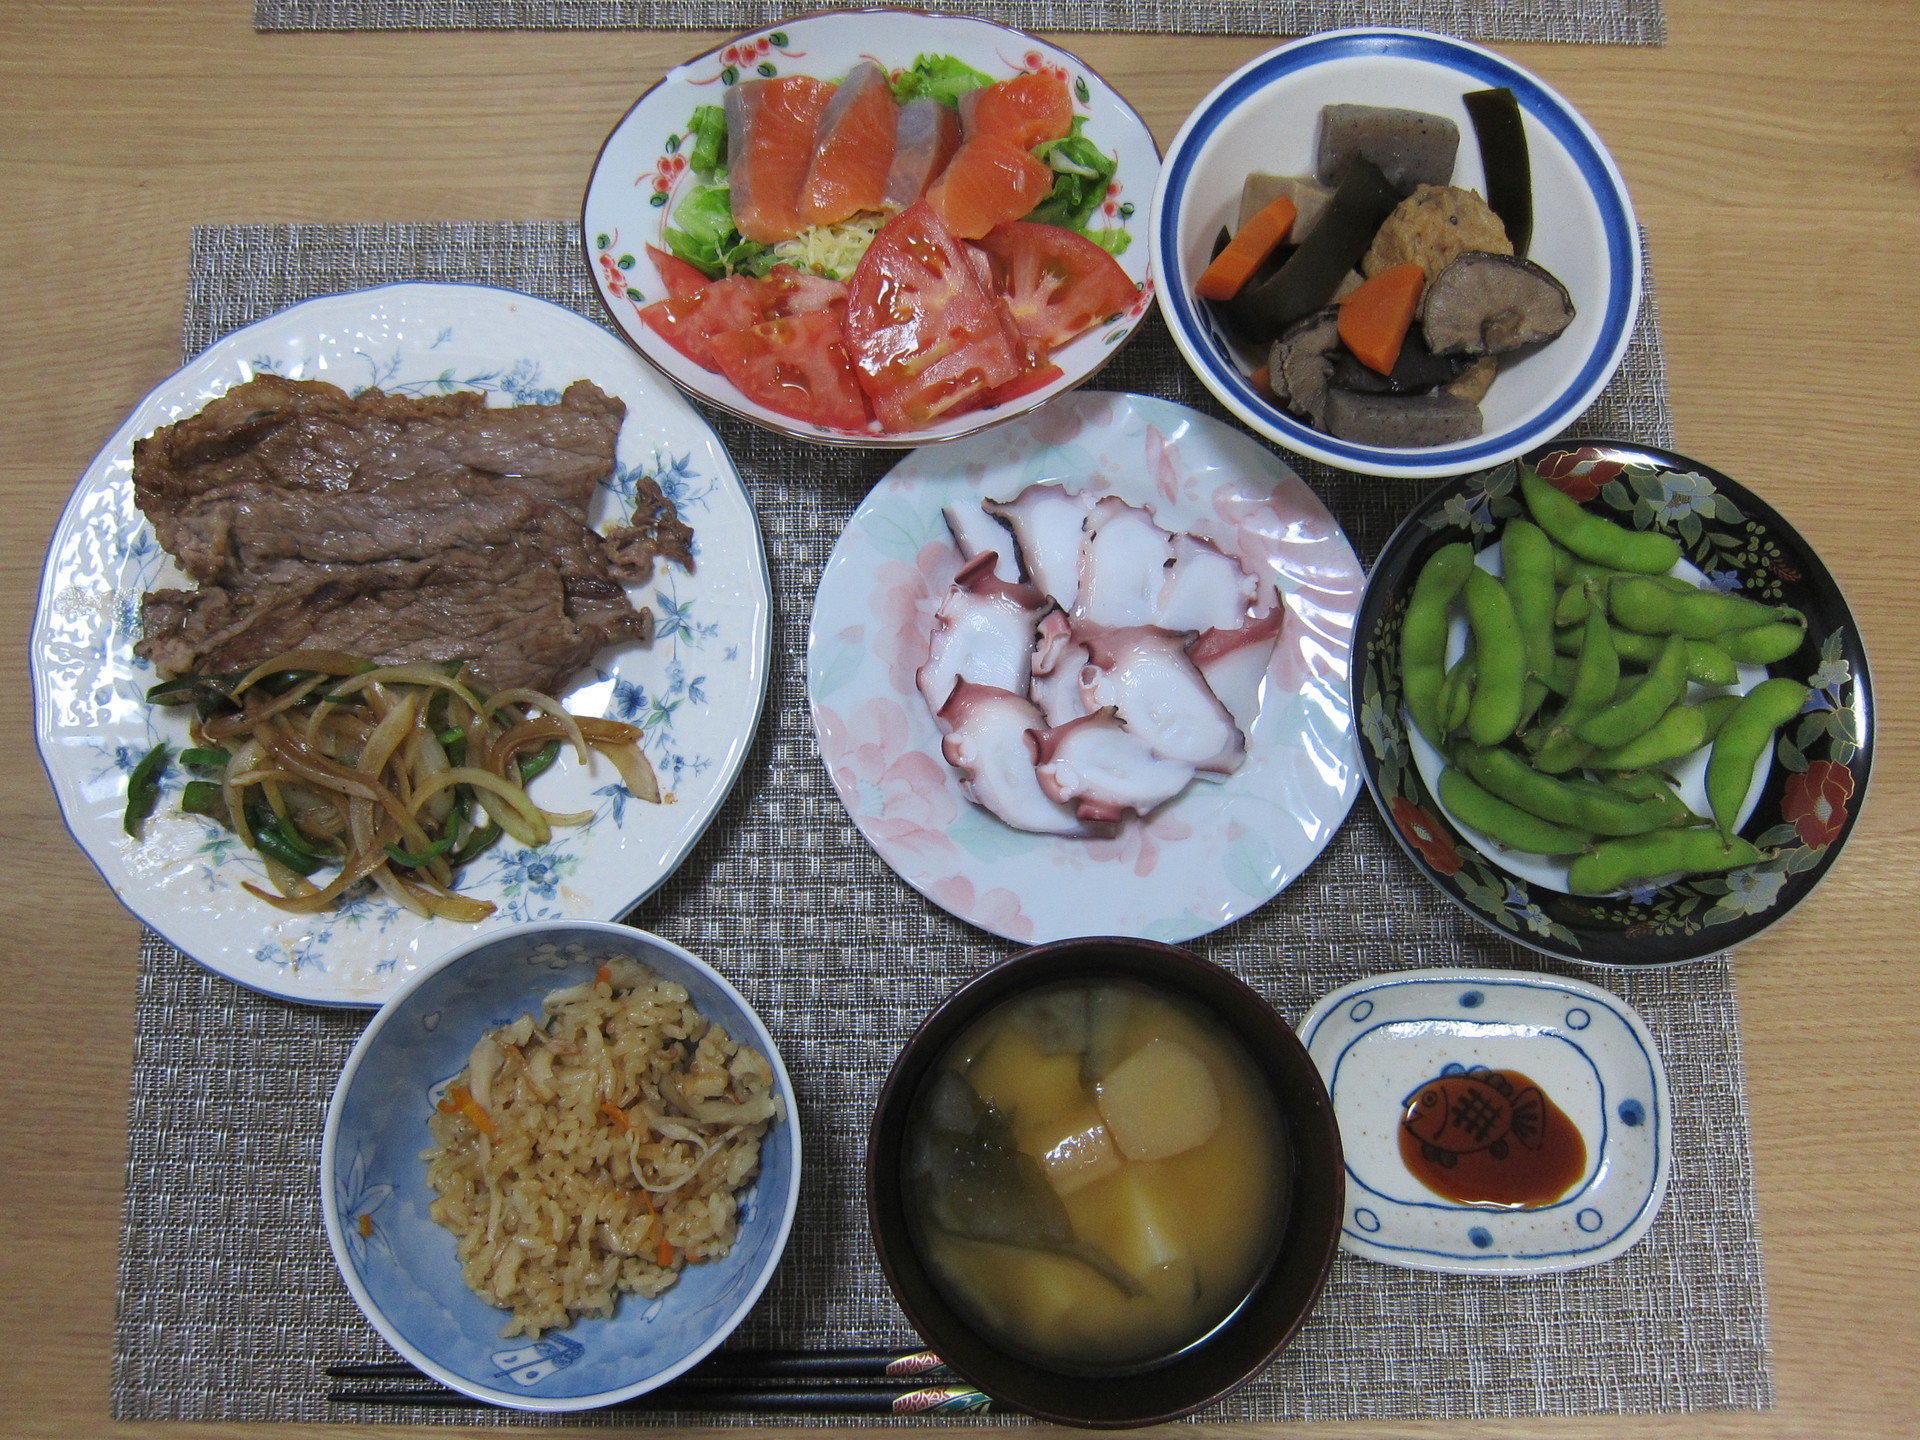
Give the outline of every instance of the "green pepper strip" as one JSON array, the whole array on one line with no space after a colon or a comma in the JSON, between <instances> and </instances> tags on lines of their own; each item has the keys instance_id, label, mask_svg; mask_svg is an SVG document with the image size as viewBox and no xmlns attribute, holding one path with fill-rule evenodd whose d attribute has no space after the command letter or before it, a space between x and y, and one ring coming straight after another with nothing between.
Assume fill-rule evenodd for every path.
<instances>
[{"instance_id":1,"label":"green pepper strip","mask_svg":"<svg viewBox=\"0 0 1920 1440\"><path fill-rule=\"evenodd\" d=\"M523 787L553 764L560 750L560 741L556 738L550 740L539 750L521 759L518 763L519 782Z\"/></svg>"},{"instance_id":2,"label":"green pepper strip","mask_svg":"<svg viewBox=\"0 0 1920 1440\"><path fill-rule=\"evenodd\" d=\"M225 822L227 814L220 783L194 779L184 786L181 799L181 810L186 813L199 815Z\"/></svg>"},{"instance_id":3,"label":"green pepper strip","mask_svg":"<svg viewBox=\"0 0 1920 1440\"><path fill-rule=\"evenodd\" d=\"M138 839L143 822L149 817L157 804L160 793L159 779L167 764L168 744L161 742L153 747L136 765L129 776L127 801L123 817L123 827L126 834Z\"/></svg>"},{"instance_id":4,"label":"green pepper strip","mask_svg":"<svg viewBox=\"0 0 1920 1440\"><path fill-rule=\"evenodd\" d=\"M182 764L194 769L210 769L223 768L230 763L232 756L227 750L219 748L190 748L183 751L179 757Z\"/></svg>"},{"instance_id":5,"label":"green pepper strip","mask_svg":"<svg viewBox=\"0 0 1920 1440\"><path fill-rule=\"evenodd\" d=\"M455 840L451 835L430 843L424 851L416 853L406 851L396 843L388 843L383 847L392 860L406 868L419 869L454 848Z\"/></svg>"},{"instance_id":6,"label":"green pepper strip","mask_svg":"<svg viewBox=\"0 0 1920 1440\"><path fill-rule=\"evenodd\" d=\"M488 849L498 840L503 832L497 823L489 822L487 825L473 832L462 846L448 857L450 866L457 869Z\"/></svg>"}]
</instances>

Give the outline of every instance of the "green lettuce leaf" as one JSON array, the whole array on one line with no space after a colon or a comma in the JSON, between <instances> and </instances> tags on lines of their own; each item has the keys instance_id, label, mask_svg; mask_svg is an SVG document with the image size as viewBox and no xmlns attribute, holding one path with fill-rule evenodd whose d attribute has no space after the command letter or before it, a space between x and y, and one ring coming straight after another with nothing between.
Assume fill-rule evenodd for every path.
<instances>
[{"instance_id":1,"label":"green lettuce leaf","mask_svg":"<svg viewBox=\"0 0 1920 1440\"><path fill-rule=\"evenodd\" d=\"M724 185L694 185L676 208L663 236L672 252L714 279L739 271L760 274L772 264L770 247L744 239L734 226L730 204L730 190ZM766 257L758 270L753 267Z\"/></svg>"},{"instance_id":2,"label":"green lettuce leaf","mask_svg":"<svg viewBox=\"0 0 1920 1440\"><path fill-rule=\"evenodd\" d=\"M1082 232L1104 198L1118 163L1083 135L1077 133L1036 147L1034 154L1054 171L1055 178L1048 196L1025 218Z\"/></svg>"},{"instance_id":3,"label":"green lettuce leaf","mask_svg":"<svg viewBox=\"0 0 1920 1440\"><path fill-rule=\"evenodd\" d=\"M704 179L710 179L715 173L724 169L727 163L727 125L724 108L715 104L695 108L690 121L690 127L694 142L688 163L694 173Z\"/></svg>"},{"instance_id":4,"label":"green lettuce leaf","mask_svg":"<svg viewBox=\"0 0 1920 1440\"><path fill-rule=\"evenodd\" d=\"M991 78L952 56L921 54L892 84L895 101L902 104L917 98L931 98L951 107L957 106L959 98L963 95L991 84Z\"/></svg>"}]
</instances>

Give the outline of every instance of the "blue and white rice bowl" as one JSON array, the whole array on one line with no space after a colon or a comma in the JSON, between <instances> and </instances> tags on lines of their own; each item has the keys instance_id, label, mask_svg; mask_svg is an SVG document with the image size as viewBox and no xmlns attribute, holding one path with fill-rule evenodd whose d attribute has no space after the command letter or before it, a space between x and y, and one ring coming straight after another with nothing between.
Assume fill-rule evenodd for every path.
<instances>
[{"instance_id":1,"label":"blue and white rice bowl","mask_svg":"<svg viewBox=\"0 0 1920 1440\"><path fill-rule=\"evenodd\" d=\"M793 1088L772 1037L746 1000L713 968L677 945L636 929L608 923L559 921L528 924L476 939L415 976L375 1015L347 1061L328 1110L320 1162L325 1230L343 1279L366 1317L396 1350L429 1376L476 1399L527 1410L569 1411L607 1405L656 1389L698 1363L733 1331L766 1287L781 1257L796 1211L802 1149ZM428 1116L482 1035L529 1012L539 1018L543 998L557 989L591 980L603 959L630 955L664 979L683 985L697 1009L741 1044L757 1047L770 1063L782 1110L763 1137L758 1176L739 1193L739 1235L724 1258L682 1269L679 1280L656 1299L624 1294L610 1318L584 1318L534 1338L500 1338L510 1313L484 1302L463 1280L454 1237L427 1214L436 1193L427 1182Z\"/></svg>"},{"instance_id":2,"label":"blue and white rice bowl","mask_svg":"<svg viewBox=\"0 0 1920 1440\"><path fill-rule=\"evenodd\" d=\"M1313 35L1269 51L1224 79L1192 112L1166 151L1149 226L1161 309L1179 349L1214 395L1252 428L1282 445L1345 470L1392 476L1445 476L1499 463L1561 432L1579 418L1609 381L1625 353L1639 308L1642 263L1635 217L1622 177L1598 136L1566 101L1538 78L1491 51L1443 35L1370 27ZM1375 104L1420 110L1454 119L1461 136L1452 183L1486 193L1479 148L1461 96L1469 91L1503 86L1514 92L1522 112L1531 157L1535 226L1529 257L1561 280L1573 297L1577 317L1558 339L1506 361L1482 405L1484 433L1449 445L1399 449L1342 441L1293 417L1248 377L1266 356L1230 340L1193 289L1222 227L1235 227L1243 181L1250 172L1311 175L1320 109L1331 103Z\"/></svg>"}]
</instances>

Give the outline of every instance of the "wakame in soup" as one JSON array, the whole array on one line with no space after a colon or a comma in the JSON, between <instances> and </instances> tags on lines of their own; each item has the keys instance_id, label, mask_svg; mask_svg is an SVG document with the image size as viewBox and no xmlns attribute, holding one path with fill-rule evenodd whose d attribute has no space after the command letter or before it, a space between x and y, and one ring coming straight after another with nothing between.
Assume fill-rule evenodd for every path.
<instances>
[{"instance_id":1,"label":"wakame in soup","mask_svg":"<svg viewBox=\"0 0 1920 1440\"><path fill-rule=\"evenodd\" d=\"M1005 1347L1047 1364L1092 1371L1130 1368L1178 1353L1211 1332L1236 1309L1258 1281L1285 1226L1289 1153L1282 1118L1266 1083L1226 1025L1167 993L1129 981L1097 981L1052 987L1005 1001L965 1031L942 1056L917 1096L905 1151L906 1187L916 1242L952 1302Z\"/></svg>"}]
</instances>

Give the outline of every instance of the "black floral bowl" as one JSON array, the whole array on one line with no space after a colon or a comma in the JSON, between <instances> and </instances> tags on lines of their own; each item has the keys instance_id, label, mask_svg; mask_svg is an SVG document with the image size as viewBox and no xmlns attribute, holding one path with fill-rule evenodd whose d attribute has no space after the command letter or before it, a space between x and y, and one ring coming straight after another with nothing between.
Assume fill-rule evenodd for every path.
<instances>
[{"instance_id":1,"label":"black floral bowl","mask_svg":"<svg viewBox=\"0 0 1920 1440\"><path fill-rule=\"evenodd\" d=\"M1361 720L1363 768L1369 790L1408 856L1441 891L1476 918L1537 951L1596 965L1634 967L1677 964L1718 952L1764 931L1802 901L1831 867L1851 831L1865 794L1873 752L1872 689L1862 639L1844 598L1822 560L1769 505L1731 479L1679 454L1623 440L1541 446L1515 461L1449 482L1427 498L1397 529L1373 567L1360 611L1353 705ZM1401 693L1400 636L1414 582L1426 560L1443 545L1465 540L1478 551L1496 545L1505 520L1525 514L1518 469L1528 465L1587 509L1621 524L1671 533L1698 583L1802 612L1808 625L1800 648L1764 671L1803 682L1810 692L1799 714L1782 726L1738 832L1760 852L1759 861L1721 874L1695 875L1599 897L1568 893L1564 868L1478 840L1454 821L1434 796L1438 757L1410 728ZM1759 667L1741 667L1742 690L1763 677Z\"/></svg>"}]
</instances>

